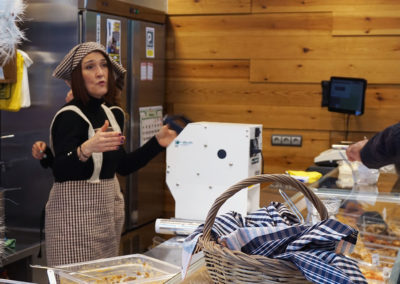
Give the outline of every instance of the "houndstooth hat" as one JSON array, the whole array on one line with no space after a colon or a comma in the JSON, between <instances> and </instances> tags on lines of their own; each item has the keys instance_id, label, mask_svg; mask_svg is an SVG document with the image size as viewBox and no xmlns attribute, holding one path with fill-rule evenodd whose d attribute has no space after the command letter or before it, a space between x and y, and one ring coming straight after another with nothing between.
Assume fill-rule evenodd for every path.
<instances>
[{"instance_id":1,"label":"houndstooth hat","mask_svg":"<svg viewBox=\"0 0 400 284\"><path fill-rule=\"evenodd\" d=\"M117 87L122 90L124 85L124 79L126 71L123 66L116 62L108 55L104 46L96 42L86 42L77 45L73 48L68 53L59 64L54 71L52 75L56 78L63 79L61 80L71 81L71 76L72 72L86 55L94 51L99 51L109 58L111 63Z\"/></svg>"}]
</instances>

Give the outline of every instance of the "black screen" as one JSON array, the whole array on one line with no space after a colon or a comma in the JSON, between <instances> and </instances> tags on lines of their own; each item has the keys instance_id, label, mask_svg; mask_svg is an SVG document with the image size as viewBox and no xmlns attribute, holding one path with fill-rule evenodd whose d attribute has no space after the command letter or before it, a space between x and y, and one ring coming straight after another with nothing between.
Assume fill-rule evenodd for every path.
<instances>
[{"instance_id":1,"label":"black screen","mask_svg":"<svg viewBox=\"0 0 400 284\"><path fill-rule=\"evenodd\" d=\"M354 78L336 77L331 77L329 92L329 99L328 110L331 111L360 115L364 113L364 104L365 92L367 81L363 79Z\"/></svg>"}]
</instances>

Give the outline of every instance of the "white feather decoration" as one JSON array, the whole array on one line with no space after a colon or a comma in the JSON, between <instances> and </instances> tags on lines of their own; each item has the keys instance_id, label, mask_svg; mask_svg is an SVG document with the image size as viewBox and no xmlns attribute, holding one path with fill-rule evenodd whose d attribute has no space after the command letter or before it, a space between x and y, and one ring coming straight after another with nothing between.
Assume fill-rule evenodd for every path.
<instances>
[{"instance_id":1,"label":"white feather decoration","mask_svg":"<svg viewBox=\"0 0 400 284\"><path fill-rule=\"evenodd\" d=\"M16 47L24 38L25 40L24 33L18 28L17 24L22 21L22 17L26 6L22 0L0 0L0 66L4 66L10 59L12 59L15 53Z\"/></svg>"}]
</instances>

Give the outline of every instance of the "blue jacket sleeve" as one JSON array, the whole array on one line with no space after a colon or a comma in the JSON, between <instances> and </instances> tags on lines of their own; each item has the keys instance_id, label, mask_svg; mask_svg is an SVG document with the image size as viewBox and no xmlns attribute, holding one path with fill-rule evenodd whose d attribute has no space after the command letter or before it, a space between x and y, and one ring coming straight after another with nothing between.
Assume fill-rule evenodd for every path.
<instances>
[{"instance_id":1,"label":"blue jacket sleeve","mask_svg":"<svg viewBox=\"0 0 400 284\"><path fill-rule=\"evenodd\" d=\"M361 160L367 167L372 168L379 168L389 164L393 164L400 165L400 123L391 126L378 133L370 139L360 152Z\"/></svg>"}]
</instances>

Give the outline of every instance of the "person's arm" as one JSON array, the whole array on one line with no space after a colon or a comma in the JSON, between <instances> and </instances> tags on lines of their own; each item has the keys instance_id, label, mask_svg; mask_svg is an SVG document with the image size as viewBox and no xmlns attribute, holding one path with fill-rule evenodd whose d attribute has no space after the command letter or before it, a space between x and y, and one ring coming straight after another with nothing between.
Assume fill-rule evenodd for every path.
<instances>
[{"instance_id":1,"label":"person's arm","mask_svg":"<svg viewBox=\"0 0 400 284\"><path fill-rule=\"evenodd\" d=\"M346 150L346 154L349 161L353 162L354 161L361 161L360 153L362 149L368 141L369 140L366 139L362 140L350 145L349 146Z\"/></svg>"},{"instance_id":2,"label":"person's arm","mask_svg":"<svg viewBox=\"0 0 400 284\"><path fill-rule=\"evenodd\" d=\"M177 137L177 133L173 130L169 129L168 125L163 125L155 136L160 146L167 148L171 142Z\"/></svg>"},{"instance_id":3,"label":"person's arm","mask_svg":"<svg viewBox=\"0 0 400 284\"><path fill-rule=\"evenodd\" d=\"M177 135L175 131L171 130L166 125L160 128L158 133L142 146L136 150L130 153L124 155L119 164L117 170L118 173L122 175L127 175L136 171L143 167L156 156L161 152L175 139Z\"/></svg>"},{"instance_id":4,"label":"person's arm","mask_svg":"<svg viewBox=\"0 0 400 284\"><path fill-rule=\"evenodd\" d=\"M45 142L41 141L37 141L33 144L32 149L32 156L36 159L40 160L40 162L41 166L45 168L52 167L54 157L50 149L46 144Z\"/></svg>"},{"instance_id":5,"label":"person's arm","mask_svg":"<svg viewBox=\"0 0 400 284\"><path fill-rule=\"evenodd\" d=\"M78 156L77 149L87 138L88 128L88 124L78 115L71 111L65 111L57 116L53 124L52 130L53 148L54 146L55 156L53 166L54 175L57 179L62 180L72 179L75 177L89 175L93 168L93 164L92 160L85 162L80 161Z\"/></svg>"},{"instance_id":6,"label":"person's arm","mask_svg":"<svg viewBox=\"0 0 400 284\"><path fill-rule=\"evenodd\" d=\"M360 151L360 156L361 160L367 167L372 168L379 168L386 165L395 163L396 165L400 159L400 123L396 123L398 124L393 125L378 133L368 141L365 145Z\"/></svg>"},{"instance_id":7,"label":"person's arm","mask_svg":"<svg viewBox=\"0 0 400 284\"><path fill-rule=\"evenodd\" d=\"M150 161L161 152L166 148L159 145L155 136L142 146L130 153L125 153L119 163L117 169L117 173L125 176L134 172L145 166Z\"/></svg>"}]
</instances>

